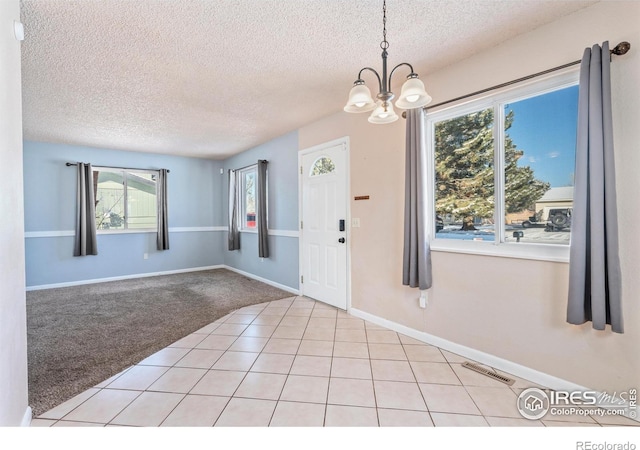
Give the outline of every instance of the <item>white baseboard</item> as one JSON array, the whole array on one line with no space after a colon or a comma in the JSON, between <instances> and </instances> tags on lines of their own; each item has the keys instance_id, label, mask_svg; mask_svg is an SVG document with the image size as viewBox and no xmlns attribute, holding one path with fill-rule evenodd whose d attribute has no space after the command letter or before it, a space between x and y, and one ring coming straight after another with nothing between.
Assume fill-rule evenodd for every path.
<instances>
[{"instance_id":1,"label":"white baseboard","mask_svg":"<svg viewBox=\"0 0 640 450\"><path fill-rule=\"evenodd\" d=\"M28 427L31 425L32 417L33 417L32 408L29 406L27 406L20 425L22 427Z\"/></svg>"},{"instance_id":2,"label":"white baseboard","mask_svg":"<svg viewBox=\"0 0 640 450\"><path fill-rule=\"evenodd\" d=\"M218 265L181 269L167 271L136 274L102 278L50 284L25 287L27 291L39 290L82 285L124 280L174 274L208 270L217 269L226 269L237 273L291 293L295 295L299 295L300 291L296 289L258 276L226 265L222 264Z\"/></svg>"},{"instance_id":3,"label":"white baseboard","mask_svg":"<svg viewBox=\"0 0 640 450\"><path fill-rule=\"evenodd\" d=\"M516 376L541 386L555 390L566 391L584 391L592 389L574 383L502 358L459 344L450 341L431 334L419 331L355 308L350 308L348 313L354 316L397 332L417 340L440 348L496 369ZM628 417L633 420L639 421L638 418Z\"/></svg>"},{"instance_id":4,"label":"white baseboard","mask_svg":"<svg viewBox=\"0 0 640 450\"><path fill-rule=\"evenodd\" d=\"M291 293L295 295L301 295L299 290L258 276L235 268L230 266L224 266L224 268L247 277L264 283L280 289Z\"/></svg>"},{"instance_id":5,"label":"white baseboard","mask_svg":"<svg viewBox=\"0 0 640 450\"><path fill-rule=\"evenodd\" d=\"M559 390L583 390L587 388L527 367L469 347L449 341L440 337L416 330L357 309L353 308L348 312L355 316L376 324L390 329L415 339L435 346L494 368L546 387Z\"/></svg>"},{"instance_id":6,"label":"white baseboard","mask_svg":"<svg viewBox=\"0 0 640 450\"><path fill-rule=\"evenodd\" d=\"M174 270L158 272L153 272L101 278L58 283L25 287L27 291L38 290L91 284L130 279L149 277L182 273L208 270L224 268L228 267L224 265L215 265L211 266L207 266Z\"/></svg>"}]
</instances>

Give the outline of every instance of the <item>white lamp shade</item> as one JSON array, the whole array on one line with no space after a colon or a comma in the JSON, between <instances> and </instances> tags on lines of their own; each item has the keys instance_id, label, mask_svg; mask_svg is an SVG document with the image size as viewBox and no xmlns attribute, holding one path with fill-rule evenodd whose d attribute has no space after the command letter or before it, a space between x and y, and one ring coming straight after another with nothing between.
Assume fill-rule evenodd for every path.
<instances>
[{"instance_id":1,"label":"white lamp shade","mask_svg":"<svg viewBox=\"0 0 640 450\"><path fill-rule=\"evenodd\" d=\"M422 107L430 103L432 99L426 91L423 82L416 77L414 78L410 78L403 84L400 97L396 102L396 107L404 109L412 109Z\"/></svg>"},{"instance_id":2,"label":"white lamp shade","mask_svg":"<svg viewBox=\"0 0 640 450\"><path fill-rule=\"evenodd\" d=\"M392 102L386 102L386 109L382 102L379 102L377 106L368 119L369 122L375 124L385 124L395 122L399 117L394 111Z\"/></svg>"},{"instance_id":3,"label":"white lamp shade","mask_svg":"<svg viewBox=\"0 0 640 450\"><path fill-rule=\"evenodd\" d=\"M372 98L369 88L363 84L357 84L351 89L348 101L343 111L354 113L367 112L373 110L376 106L376 104Z\"/></svg>"}]
</instances>

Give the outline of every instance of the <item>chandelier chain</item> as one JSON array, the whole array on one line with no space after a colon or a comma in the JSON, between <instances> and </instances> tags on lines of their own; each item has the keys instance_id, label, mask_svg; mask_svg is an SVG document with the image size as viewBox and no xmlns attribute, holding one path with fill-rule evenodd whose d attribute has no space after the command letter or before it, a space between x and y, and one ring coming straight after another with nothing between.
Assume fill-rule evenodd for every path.
<instances>
[{"instance_id":1,"label":"chandelier chain","mask_svg":"<svg viewBox=\"0 0 640 450\"><path fill-rule=\"evenodd\" d=\"M383 0L383 40L380 45L380 47L384 50L388 49L389 45L389 44L386 37L387 30L386 32L386 20L387 22L386 13L386 0Z\"/></svg>"}]
</instances>

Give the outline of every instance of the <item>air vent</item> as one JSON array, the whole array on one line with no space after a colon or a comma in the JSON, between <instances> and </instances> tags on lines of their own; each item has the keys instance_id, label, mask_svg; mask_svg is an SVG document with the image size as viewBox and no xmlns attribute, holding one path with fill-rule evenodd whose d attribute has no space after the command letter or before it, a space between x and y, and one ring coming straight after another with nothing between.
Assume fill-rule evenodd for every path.
<instances>
[{"instance_id":1,"label":"air vent","mask_svg":"<svg viewBox=\"0 0 640 450\"><path fill-rule=\"evenodd\" d=\"M514 384L515 380L487 369L481 366L467 361L462 364L462 367L472 370L476 372L484 375L495 380L506 384L510 386Z\"/></svg>"}]
</instances>

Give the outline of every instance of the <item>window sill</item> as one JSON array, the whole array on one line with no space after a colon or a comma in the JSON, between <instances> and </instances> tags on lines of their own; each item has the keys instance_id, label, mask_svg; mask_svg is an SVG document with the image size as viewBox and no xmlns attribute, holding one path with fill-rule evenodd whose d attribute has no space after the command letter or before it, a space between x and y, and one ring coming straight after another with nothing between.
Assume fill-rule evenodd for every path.
<instances>
[{"instance_id":1,"label":"window sill","mask_svg":"<svg viewBox=\"0 0 640 450\"><path fill-rule=\"evenodd\" d=\"M128 234L134 234L153 233L157 233L157 229L125 229L123 230L97 230L97 235L107 235Z\"/></svg>"},{"instance_id":2,"label":"window sill","mask_svg":"<svg viewBox=\"0 0 640 450\"><path fill-rule=\"evenodd\" d=\"M504 243L496 244L492 242L460 241L450 241L443 239L435 239L430 242L431 250L435 252L446 252L509 258L520 259L565 263L569 263L569 245L540 244L514 243Z\"/></svg>"}]
</instances>

